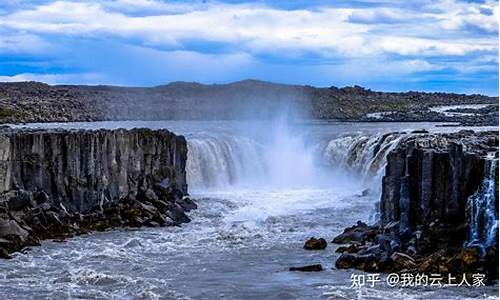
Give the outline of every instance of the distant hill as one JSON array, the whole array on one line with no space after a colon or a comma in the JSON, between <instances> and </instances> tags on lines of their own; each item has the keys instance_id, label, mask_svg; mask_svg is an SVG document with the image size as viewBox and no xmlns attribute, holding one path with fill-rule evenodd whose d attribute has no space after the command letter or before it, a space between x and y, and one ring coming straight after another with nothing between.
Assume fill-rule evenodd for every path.
<instances>
[{"instance_id":1,"label":"distant hill","mask_svg":"<svg viewBox=\"0 0 500 300\"><path fill-rule=\"evenodd\" d=\"M51 85L35 82L0 83L0 122L84 121L111 120L228 119L252 118L257 119L269 118L283 113L302 118L352 120L364 120L367 113L390 111L397 112L399 117L404 121L406 112L425 111L427 107L439 105L472 104L485 103L498 104L498 98L479 95L467 95L447 93L431 93L413 92L397 93L377 92L357 86L338 88L319 88L308 86L278 84L254 80L246 80L227 84L218 84L208 85L192 82L175 82L155 87L119 87L115 86Z\"/></svg>"}]
</instances>

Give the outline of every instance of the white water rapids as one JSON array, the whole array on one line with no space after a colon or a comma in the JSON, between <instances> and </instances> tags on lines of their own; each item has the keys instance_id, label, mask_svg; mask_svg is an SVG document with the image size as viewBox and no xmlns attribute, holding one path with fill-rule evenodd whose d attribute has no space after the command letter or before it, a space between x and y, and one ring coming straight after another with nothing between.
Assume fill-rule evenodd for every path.
<instances>
[{"instance_id":1,"label":"white water rapids","mask_svg":"<svg viewBox=\"0 0 500 300\"><path fill-rule=\"evenodd\" d=\"M415 123L351 123L317 122L299 124L255 122L251 124L240 122L169 122L107 122L28 125L32 127L102 128L136 127L163 128L185 135L188 143L188 163L187 167L189 190L200 207L189 214L193 221L180 227L124 229L76 237L62 244L48 241L24 254L19 252L11 261L0 260L0 285L4 299L213 299L217 298L240 299L307 299L311 298L334 299L432 299L495 299L496 287L479 288L421 289L390 288L383 285L358 289L350 289L352 270L339 270L332 268L338 255L331 243L325 251L306 252L302 248L304 241L311 236L331 238L358 220L367 221L379 199L378 188L385 163L385 156L405 134L385 134L394 131L410 131L416 127ZM321 263L325 270L317 273L288 272L288 267ZM417 129L455 131L459 128L437 128L431 123L419 123ZM360 195L365 188L370 188L372 193Z\"/></svg>"}]
</instances>

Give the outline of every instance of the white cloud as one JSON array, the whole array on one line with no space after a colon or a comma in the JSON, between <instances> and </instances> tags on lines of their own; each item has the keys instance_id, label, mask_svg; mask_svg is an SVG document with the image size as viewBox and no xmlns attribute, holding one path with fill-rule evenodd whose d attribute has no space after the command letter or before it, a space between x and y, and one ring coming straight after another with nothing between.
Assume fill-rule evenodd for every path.
<instances>
[{"instance_id":1,"label":"white cloud","mask_svg":"<svg viewBox=\"0 0 500 300\"><path fill-rule=\"evenodd\" d=\"M434 56L441 55L451 55L456 56L465 55L471 52L480 51L494 51L498 48L498 44L493 41L483 39L454 41L442 40L436 40L407 37L382 37L377 43L381 50L385 52L396 53L402 55Z\"/></svg>"},{"instance_id":2,"label":"white cloud","mask_svg":"<svg viewBox=\"0 0 500 300\"><path fill-rule=\"evenodd\" d=\"M440 23L442 29L447 30L453 30L457 31L466 29L469 26L478 28L488 32L494 33L498 31L499 9L497 0L488 0L484 3L474 3L449 0L442 0L431 3L427 7L431 9L436 9L441 12L433 15Z\"/></svg>"},{"instance_id":3,"label":"white cloud","mask_svg":"<svg viewBox=\"0 0 500 300\"><path fill-rule=\"evenodd\" d=\"M0 76L0 82L17 82L34 81L43 82L49 84L69 84L76 83L95 84L99 84L103 83L104 76L100 74L91 73L61 74L44 74L26 73L23 73L10 76Z\"/></svg>"},{"instance_id":4,"label":"white cloud","mask_svg":"<svg viewBox=\"0 0 500 300\"><path fill-rule=\"evenodd\" d=\"M408 9L372 8L320 8L312 10L283 10L260 5L239 4L235 5L213 2L198 4L173 4L150 0L120 0L95 3L60 1L38 6L33 9L20 10L0 18L0 26L33 34L53 34L77 36L129 38L151 47L169 47L182 50L188 41L197 40L207 42L227 44L238 51L244 51L256 54L269 54L292 57L306 52L327 57L364 57L395 53L401 55L464 55L478 51L495 51L498 47L498 38L459 36L465 26L473 26L488 31L495 31L498 25L498 9L492 3L463 5L449 0L425 3L425 14ZM490 15L482 12L489 9L494 13ZM408 24L418 18L418 23Z\"/></svg>"},{"instance_id":5,"label":"white cloud","mask_svg":"<svg viewBox=\"0 0 500 300\"><path fill-rule=\"evenodd\" d=\"M52 50L53 48L51 44L38 36L33 34L19 33L18 34L4 33L0 30L0 54L4 53L11 54L34 54L43 53Z\"/></svg>"}]
</instances>

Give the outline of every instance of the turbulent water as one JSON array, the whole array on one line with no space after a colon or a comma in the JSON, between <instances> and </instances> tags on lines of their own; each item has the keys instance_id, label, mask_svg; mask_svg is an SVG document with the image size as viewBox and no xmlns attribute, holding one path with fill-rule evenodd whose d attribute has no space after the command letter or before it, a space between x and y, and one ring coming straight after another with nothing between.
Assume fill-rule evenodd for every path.
<instances>
[{"instance_id":1,"label":"turbulent water","mask_svg":"<svg viewBox=\"0 0 500 300\"><path fill-rule=\"evenodd\" d=\"M390 288L385 285L355 289L350 288L352 270L336 270L333 265L338 255L331 243L325 251L304 251L302 247L305 240L311 236L331 238L358 220L368 220L379 198L378 192L386 155L406 134L385 134L394 131L410 131L417 127L437 131L453 131L459 128L439 128L430 123L380 123L376 124L321 122L293 124L279 121L273 123L209 122L102 122L94 123L30 124L29 127L126 128L138 127L165 128L186 136L188 143L188 180L190 193L197 201L199 209L189 213L193 221L180 227L125 229L77 237L62 243L47 241L25 253L17 253L14 259L0 261L0 283L3 299L212 299L217 298L240 299L303 299L312 298L345 299L439 299L496 298L497 287L469 288ZM326 271L315 273L288 272L288 267L321 263ZM368 187L372 192L362 193Z\"/></svg>"}]
</instances>

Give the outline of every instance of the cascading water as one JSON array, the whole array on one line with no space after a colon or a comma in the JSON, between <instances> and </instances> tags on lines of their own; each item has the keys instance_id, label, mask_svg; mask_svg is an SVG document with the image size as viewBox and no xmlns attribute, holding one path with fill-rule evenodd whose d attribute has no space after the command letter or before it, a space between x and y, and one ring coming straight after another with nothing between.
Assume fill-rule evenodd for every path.
<instances>
[{"instance_id":1,"label":"cascading water","mask_svg":"<svg viewBox=\"0 0 500 300\"><path fill-rule=\"evenodd\" d=\"M225 187L251 181L254 178L258 178L262 176L266 173L265 166L262 160L263 152L263 146L251 138L225 134L221 134L216 136L193 137L188 139L187 179L191 188L198 189L220 187Z\"/></svg>"},{"instance_id":2,"label":"cascading water","mask_svg":"<svg viewBox=\"0 0 500 300\"><path fill-rule=\"evenodd\" d=\"M392 134L370 135L363 135L345 136L331 140L324 149L323 156L329 163L332 167L341 168L361 177L364 186L375 193L375 197L379 199L382 184L381 184L387 162L386 159L388 153L394 149L408 134L400 133L390 133ZM375 223L379 221L380 211L378 202L376 202L370 213L369 221Z\"/></svg>"},{"instance_id":3,"label":"cascading water","mask_svg":"<svg viewBox=\"0 0 500 300\"><path fill-rule=\"evenodd\" d=\"M187 138L188 146L187 176L190 189L197 189L238 187L302 188L328 184L332 180L324 173L326 172L314 159L314 147L306 144L302 135L298 132L293 130L291 125L285 119L280 119L257 130L257 134L249 134L245 132L237 132L230 134L206 135L200 135Z\"/></svg>"},{"instance_id":4,"label":"cascading water","mask_svg":"<svg viewBox=\"0 0 500 300\"><path fill-rule=\"evenodd\" d=\"M328 162L333 166L343 168L349 170L362 177L365 182L373 183L373 188L378 189L383 175L386 163L386 157L388 153L394 149L403 138L408 135L401 133L391 133L393 134L373 135L365 135L345 136L331 140L325 148L323 155Z\"/></svg>"},{"instance_id":5,"label":"cascading water","mask_svg":"<svg viewBox=\"0 0 500 300\"><path fill-rule=\"evenodd\" d=\"M469 237L466 246L478 246L483 249L489 246L496 244L498 235L498 224L499 226L498 214L496 206L496 192L495 188L496 182L496 175L498 163L498 160L493 157L489 157L485 161L485 168L483 181L477 191L468 198L467 209L470 227L469 232Z\"/></svg>"}]
</instances>

